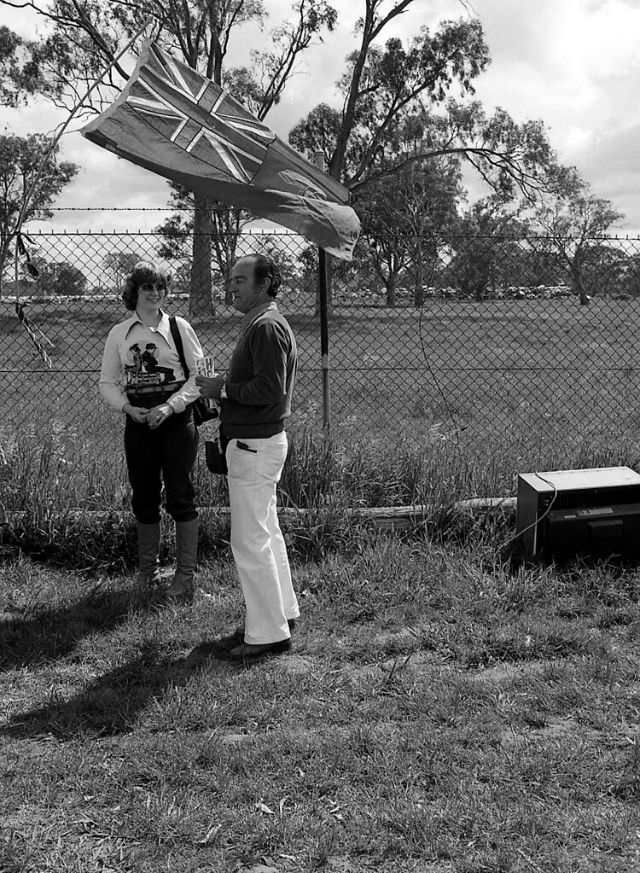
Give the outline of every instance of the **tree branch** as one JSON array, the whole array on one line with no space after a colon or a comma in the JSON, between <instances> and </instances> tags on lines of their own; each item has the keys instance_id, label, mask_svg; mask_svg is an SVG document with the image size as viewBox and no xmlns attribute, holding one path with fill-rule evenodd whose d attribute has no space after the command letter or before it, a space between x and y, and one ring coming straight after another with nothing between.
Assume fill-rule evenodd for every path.
<instances>
[{"instance_id":1,"label":"tree branch","mask_svg":"<svg viewBox=\"0 0 640 873\"><path fill-rule=\"evenodd\" d=\"M492 188L495 182L485 171L482 166L475 158L480 158L501 172L506 172L514 181L524 194L543 189L543 183L535 174L525 171L516 161L512 155L492 148L479 146L453 146L447 145L440 148L432 149L407 156L384 167L370 176L366 180L347 185L352 195L373 183L390 176L407 167L440 157L459 155L465 158L477 171Z\"/></svg>"},{"instance_id":2,"label":"tree branch","mask_svg":"<svg viewBox=\"0 0 640 873\"><path fill-rule=\"evenodd\" d=\"M384 18L378 19L378 24L373 27L371 41L375 39L388 23L396 17L404 13L414 0L402 0L397 5L390 10ZM373 13L372 21L375 22L375 8L381 0L367 0L367 10L370 5Z\"/></svg>"}]
</instances>

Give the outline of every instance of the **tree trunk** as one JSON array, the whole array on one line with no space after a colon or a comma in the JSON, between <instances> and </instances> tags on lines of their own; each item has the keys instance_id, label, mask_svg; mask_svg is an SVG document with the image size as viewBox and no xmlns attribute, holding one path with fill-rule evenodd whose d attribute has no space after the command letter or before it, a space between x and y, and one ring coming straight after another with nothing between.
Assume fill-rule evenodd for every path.
<instances>
[{"instance_id":1,"label":"tree trunk","mask_svg":"<svg viewBox=\"0 0 640 873\"><path fill-rule=\"evenodd\" d=\"M194 222L189 312L190 316L206 318L212 316L211 236L212 232L212 220L211 216L212 202L206 197L196 194L194 198Z\"/></svg>"},{"instance_id":2,"label":"tree trunk","mask_svg":"<svg viewBox=\"0 0 640 873\"><path fill-rule=\"evenodd\" d=\"M583 284L581 271L579 265L573 265L571 271L571 282L574 292L579 298L580 306L590 305L590 298L585 289Z\"/></svg>"},{"instance_id":3,"label":"tree trunk","mask_svg":"<svg viewBox=\"0 0 640 873\"><path fill-rule=\"evenodd\" d=\"M417 308L421 308L424 303L423 272L422 250L421 248L420 239L418 241L415 264L414 306Z\"/></svg>"},{"instance_id":4,"label":"tree trunk","mask_svg":"<svg viewBox=\"0 0 640 873\"><path fill-rule=\"evenodd\" d=\"M212 213L212 243L215 249L215 259L221 278L225 304L230 306L233 301L230 285L230 276L232 268L237 258L237 250L241 227L241 210L216 202Z\"/></svg>"},{"instance_id":5,"label":"tree trunk","mask_svg":"<svg viewBox=\"0 0 640 873\"><path fill-rule=\"evenodd\" d=\"M378 0L367 0L365 14L362 20L362 35L360 49L355 60L348 92L345 102L342 123L337 135L336 146L329 165L329 173L335 179L340 180L345 160L347 145L354 125L355 115L360 89L360 85L376 21L375 7Z\"/></svg>"},{"instance_id":6,"label":"tree trunk","mask_svg":"<svg viewBox=\"0 0 640 873\"><path fill-rule=\"evenodd\" d=\"M388 277L385 283L386 291L386 307L395 307L396 303L396 280L397 278L394 274Z\"/></svg>"},{"instance_id":7,"label":"tree trunk","mask_svg":"<svg viewBox=\"0 0 640 873\"><path fill-rule=\"evenodd\" d=\"M5 265L8 259L10 252L9 246L11 237L3 235L0 241L0 299L2 299L3 293L3 285ZM18 293L17 286L15 290L16 296Z\"/></svg>"}]
</instances>

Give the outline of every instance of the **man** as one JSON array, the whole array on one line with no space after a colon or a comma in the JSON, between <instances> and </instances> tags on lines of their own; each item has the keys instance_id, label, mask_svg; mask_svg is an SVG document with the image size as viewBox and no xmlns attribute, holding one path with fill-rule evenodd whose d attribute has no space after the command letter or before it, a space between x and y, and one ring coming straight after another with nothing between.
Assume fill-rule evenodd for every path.
<instances>
[{"instance_id":1,"label":"man","mask_svg":"<svg viewBox=\"0 0 640 873\"><path fill-rule=\"evenodd\" d=\"M227 378L198 376L195 381L204 396L221 402L221 434L226 447L231 515L231 545L246 605L245 625L229 655L234 659L249 659L290 649L290 632L300 611L293 588L286 547L279 525L276 506L276 488L281 476L288 448L284 422L290 414L297 359L296 342L290 327L278 310L275 299L281 280L277 266L268 256L254 254L239 259L232 270L231 285L234 307L244 314L239 339L232 355Z\"/></svg>"}]
</instances>

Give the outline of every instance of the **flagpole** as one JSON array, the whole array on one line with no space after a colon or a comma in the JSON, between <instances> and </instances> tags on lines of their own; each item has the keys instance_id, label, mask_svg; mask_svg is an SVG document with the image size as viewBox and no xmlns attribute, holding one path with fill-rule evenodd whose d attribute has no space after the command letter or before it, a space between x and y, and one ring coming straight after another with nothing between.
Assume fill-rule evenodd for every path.
<instances>
[{"instance_id":1,"label":"flagpole","mask_svg":"<svg viewBox=\"0 0 640 873\"><path fill-rule=\"evenodd\" d=\"M320 331L323 414L323 429L326 435L330 435L331 428L330 377L329 352L328 306L328 283L327 252L322 248L318 248L319 299ZM323 152L315 152L314 157L314 163L321 171L325 172L325 164Z\"/></svg>"}]
</instances>

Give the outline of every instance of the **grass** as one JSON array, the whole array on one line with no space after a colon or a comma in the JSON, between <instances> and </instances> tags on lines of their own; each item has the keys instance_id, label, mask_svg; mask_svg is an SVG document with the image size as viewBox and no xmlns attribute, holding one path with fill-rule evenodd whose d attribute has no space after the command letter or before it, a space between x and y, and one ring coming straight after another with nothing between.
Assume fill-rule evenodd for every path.
<instances>
[{"instance_id":1,"label":"grass","mask_svg":"<svg viewBox=\"0 0 640 873\"><path fill-rule=\"evenodd\" d=\"M290 511L287 522L288 549L303 560L317 560L334 551L349 555L368 534L355 519L354 512L372 507L420 506L420 524L429 532L446 528L449 536L462 545L469 536L492 538L494 521L453 512L455 502L471 497L514 496L517 484L517 471L540 469L535 457L557 469L627 465L637 466L636 440L565 442L555 448L510 429L491 439L477 441L477 434L462 435L457 439L443 436L437 428L420 444L409 438L395 442L380 434L351 444L321 438L307 430L293 435L279 491L279 503ZM51 431L44 439L26 433L7 450L5 466L0 466L0 520L12 518L12 525L4 530L5 541L38 561L92 575L130 570L135 562L135 527L131 512L123 457L112 450L87 461L86 444L66 430ZM229 533L227 479L209 474L200 456L195 475L202 516L200 554L215 558L226 550ZM172 561L172 522L164 517L162 561ZM512 534L505 536L502 550L496 545L497 554L509 555ZM523 466L525 456L533 466Z\"/></svg>"},{"instance_id":2,"label":"grass","mask_svg":"<svg viewBox=\"0 0 640 873\"><path fill-rule=\"evenodd\" d=\"M393 441L411 436L415 441L428 440L434 431L452 439L459 428L479 441L511 429L519 434L543 434L545 443L577 442L588 437L633 438L638 428L638 416L628 398L636 395L640 386L634 348L640 322L640 301L604 297L582 308L573 299L470 302L430 299L420 311L409 308L389 309L361 305L336 307L330 321L331 415L336 440L346 447L372 434L385 434ZM98 398L97 384L100 361L107 330L124 315L118 301L67 300L29 305L29 316L52 342L53 370L47 371L9 304L0 305L0 369L4 374L5 396L21 395L21 404L9 403L0 419L0 446L5 449L25 433L41 434L53 425L84 447L85 458L101 457L121 441L121 418L107 410ZM319 326L309 295L285 298L281 303L295 330L299 348L299 369L292 426L296 430L317 429L322 420ZM196 326L202 345L221 369L226 366L238 332L238 315L221 306L213 319L200 321ZM184 301L171 304L179 311Z\"/></svg>"},{"instance_id":3,"label":"grass","mask_svg":"<svg viewBox=\"0 0 640 873\"><path fill-rule=\"evenodd\" d=\"M636 377L626 333L637 323L636 301L563 311L525 301L502 306L430 302L421 324L414 312L336 313L332 329L334 426L332 442L311 436L317 413L317 325L309 314L297 315L303 366L290 455L280 489L280 503L295 511L285 528L302 609L292 654L244 668L214 659L209 643L242 620L242 605L229 552L226 483L198 466L202 561L194 605L162 608L133 588L134 536L122 456L120 423L95 400L96 359L114 313L86 312L69 331L68 312L45 326L56 343L58 372L19 374L23 401L1 425L0 511L24 513L0 543L0 763L4 789L0 802L0 870L9 873L157 873L264 873L265 868L284 873L635 873L640 867L640 681L640 574L637 568L612 561L524 565L513 560L514 519L509 513L461 514L451 510L456 499L514 494L517 472L638 463L635 414L628 404ZM353 508L431 504L415 526L387 535L349 514ZM16 370L33 368L33 351L12 319L3 346ZM225 343L215 323L200 331L223 360ZM172 530L165 524L162 559L172 562ZM576 366L571 372L552 368L567 356Z\"/></svg>"},{"instance_id":4,"label":"grass","mask_svg":"<svg viewBox=\"0 0 640 873\"><path fill-rule=\"evenodd\" d=\"M131 576L110 576L88 587L83 575L54 572L22 557L4 564L0 578L4 614L2 656L4 774L2 870L236 871L264 866L283 871L634 871L639 861L637 802L640 795L638 634L640 578L636 570L608 565L510 568L496 563L487 542L470 537L465 546L417 536L407 542L379 535L348 558L336 552L317 562L295 562L295 574L303 611L292 654L244 668L211 658L206 643L241 618L240 601L228 559L203 567L193 607L153 608L131 592Z\"/></svg>"},{"instance_id":5,"label":"grass","mask_svg":"<svg viewBox=\"0 0 640 873\"><path fill-rule=\"evenodd\" d=\"M117 490L118 473L99 465L88 475L67 456L62 434L43 447L24 441L12 455L3 488L27 513L17 534L0 545L0 680L3 795L0 799L0 870L15 873L135 871L326 873L505 873L631 873L639 868L640 571L613 561L526 565L510 558L514 517L498 512L474 516L452 513L452 500L510 486L517 443L473 446L435 438L418 450L408 442L387 453L382 439L340 449L306 435L295 441L280 500L307 510L285 526L302 613L290 654L245 667L214 658L210 642L242 621L242 604L227 544L227 521L212 507L203 514L198 592L193 606L163 607L133 588L131 519L71 512ZM410 498L432 500L436 508L413 527L394 535L382 533L345 510L379 501L404 504ZM632 446L587 446L560 461L618 462ZM168 528L164 556L171 559Z\"/></svg>"}]
</instances>

